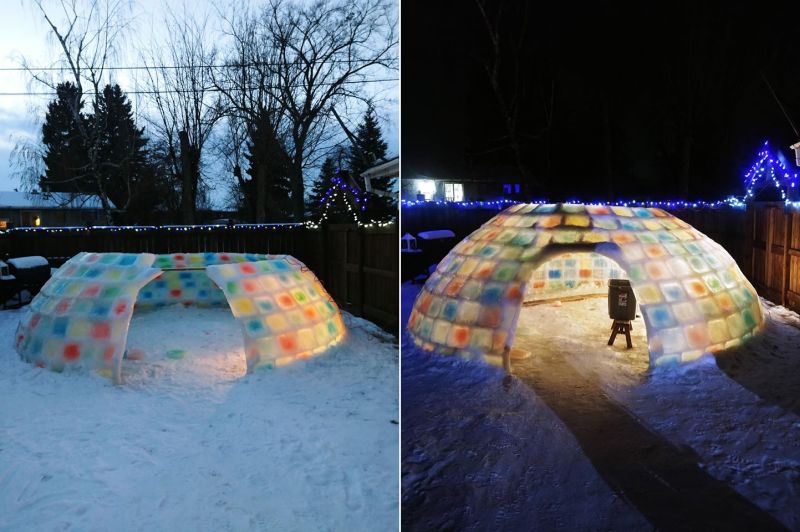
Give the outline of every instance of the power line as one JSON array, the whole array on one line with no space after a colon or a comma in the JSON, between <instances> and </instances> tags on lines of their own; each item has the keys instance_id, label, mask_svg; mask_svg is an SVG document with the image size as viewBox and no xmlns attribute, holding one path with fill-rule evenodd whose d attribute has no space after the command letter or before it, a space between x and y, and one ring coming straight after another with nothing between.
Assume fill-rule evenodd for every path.
<instances>
[{"instance_id":1,"label":"power line","mask_svg":"<svg viewBox=\"0 0 800 532\"><path fill-rule=\"evenodd\" d=\"M177 89L151 90L142 90L122 91L127 95L145 95L168 94L179 94L201 92L222 92L223 89L216 87L206 87L202 88L181 90ZM57 96L57 92L0 92L0 96L44 96L53 97ZM342 84L362 84L399 81L399 78L383 78L379 79L355 80L348 80L338 83ZM261 88L268 89L276 89L287 88L283 86L265 86L263 87L250 87L246 90L256 90ZM316 86L330 86L337 83L329 82L317 83ZM300 88L304 85L289 85L288 88ZM225 90L239 90L238 88Z\"/></svg>"},{"instance_id":2,"label":"power line","mask_svg":"<svg viewBox=\"0 0 800 532\"><path fill-rule=\"evenodd\" d=\"M256 62L219 64L213 64L205 65L201 64L195 65L151 65L125 66L103 67L103 70L111 70L115 71L122 70L164 70L198 68L236 68L262 66L281 66L287 64L284 62L266 62L254 61ZM0 71L13 71L34 72L57 71L67 71L71 68L67 66L52 66L50 67L0 67ZM315 64L343 64L357 62L350 60L345 60L328 59L322 60L303 61L304 64L310 63Z\"/></svg>"}]
</instances>

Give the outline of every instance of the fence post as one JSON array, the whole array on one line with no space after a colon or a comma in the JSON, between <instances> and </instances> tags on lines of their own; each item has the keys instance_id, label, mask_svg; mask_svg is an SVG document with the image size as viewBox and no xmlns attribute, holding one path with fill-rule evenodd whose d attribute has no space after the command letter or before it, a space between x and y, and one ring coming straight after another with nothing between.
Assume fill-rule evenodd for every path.
<instances>
[{"instance_id":1,"label":"fence post","mask_svg":"<svg viewBox=\"0 0 800 532\"><path fill-rule=\"evenodd\" d=\"M359 308L359 316L364 316L364 301L365 297L364 280L365 245L365 237L364 233L365 229L359 226L356 226L356 230L358 235L358 252L359 256L358 261Z\"/></svg>"},{"instance_id":2,"label":"fence post","mask_svg":"<svg viewBox=\"0 0 800 532\"><path fill-rule=\"evenodd\" d=\"M772 246L774 242L774 237L773 233L774 227L774 214L776 210L773 206L767 207L767 230L765 248L765 282L768 294L770 298L775 297L771 294L769 294L773 289L773 278L772 265L773 261L772 256Z\"/></svg>"},{"instance_id":3,"label":"fence post","mask_svg":"<svg viewBox=\"0 0 800 532\"><path fill-rule=\"evenodd\" d=\"M784 206L784 231L783 254L783 267L781 287L781 305L785 307L787 302L787 294L790 270L791 265L790 260L789 249L792 241L793 217L789 207Z\"/></svg>"},{"instance_id":4,"label":"fence post","mask_svg":"<svg viewBox=\"0 0 800 532\"><path fill-rule=\"evenodd\" d=\"M324 221L321 225L319 229L321 233L321 248L322 246L321 264L322 268L321 277L324 281L325 287L330 285L329 269L328 234L330 229L328 223Z\"/></svg>"}]
</instances>

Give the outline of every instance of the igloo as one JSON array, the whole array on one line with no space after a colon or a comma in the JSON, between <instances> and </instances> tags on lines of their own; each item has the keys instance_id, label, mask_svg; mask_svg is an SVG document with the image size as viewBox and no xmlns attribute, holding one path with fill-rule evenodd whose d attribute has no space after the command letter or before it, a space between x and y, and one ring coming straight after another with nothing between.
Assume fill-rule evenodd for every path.
<instances>
[{"instance_id":1,"label":"igloo","mask_svg":"<svg viewBox=\"0 0 800 532\"><path fill-rule=\"evenodd\" d=\"M323 352L344 338L345 330L339 309L316 277L303 263L288 255L263 255L232 253L179 253L166 255L115 253L79 253L57 270L26 309L17 328L15 346L22 358L37 365L60 371L67 368L86 366L112 377L116 383L121 382L121 365L126 346L128 329L134 308L155 307L173 304L217 306L227 304L242 326L248 374L258 367L277 367Z\"/></svg>"},{"instance_id":2,"label":"igloo","mask_svg":"<svg viewBox=\"0 0 800 532\"><path fill-rule=\"evenodd\" d=\"M763 326L763 315L758 295L729 254L721 246L685 222L660 209L572 204L519 204L506 209L459 243L440 263L417 297L407 326L415 343L423 349L485 360L499 364L512 345L522 302L542 294L588 293L606 291L607 278L628 277L637 299L647 332L650 366L687 362L740 344Z\"/></svg>"}]
</instances>

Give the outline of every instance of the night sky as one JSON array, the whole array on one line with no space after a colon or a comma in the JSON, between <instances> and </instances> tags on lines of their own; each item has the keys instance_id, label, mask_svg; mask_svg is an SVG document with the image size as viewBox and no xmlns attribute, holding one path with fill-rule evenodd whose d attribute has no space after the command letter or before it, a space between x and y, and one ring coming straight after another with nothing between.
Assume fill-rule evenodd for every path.
<instances>
[{"instance_id":1,"label":"night sky","mask_svg":"<svg viewBox=\"0 0 800 532\"><path fill-rule=\"evenodd\" d=\"M402 1L402 169L404 178L488 179L526 183L526 199L671 199L686 194L689 199L716 199L743 192L742 177L765 139L782 150L793 166L793 155L787 146L799 140L761 77L768 79L796 126L800 129L800 8L789 3L777 5L693 2L592 3L583 7L572 2L489 2L488 17L495 22L501 5L499 88L507 103L517 94L516 127L508 129L485 68L494 58L488 32L475 0L428 2ZM511 138L518 139L519 164L512 148Z\"/></svg>"}]
</instances>

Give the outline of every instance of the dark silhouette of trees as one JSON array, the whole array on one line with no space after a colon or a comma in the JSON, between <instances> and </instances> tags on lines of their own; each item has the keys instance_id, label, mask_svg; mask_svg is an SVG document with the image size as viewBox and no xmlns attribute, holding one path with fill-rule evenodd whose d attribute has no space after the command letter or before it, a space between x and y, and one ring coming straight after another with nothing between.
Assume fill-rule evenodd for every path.
<instances>
[{"instance_id":1,"label":"dark silhouette of trees","mask_svg":"<svg viewBox=\"0 0 800 532\"><path fill-rule=\"evenodd\" d=\"M77 108L80 121L87 122L82 112L83 107L82 96L75 85L69 82L57 84L56 90L57 98L48 104L47 112L41 129L43 150L44 174L40 176L38 184L41 190L47 192L63 192L75 194L96 193L96 187L90 177L88 155L85 140L73 118L72 108Z\"/></svg>"}]
</instances>

